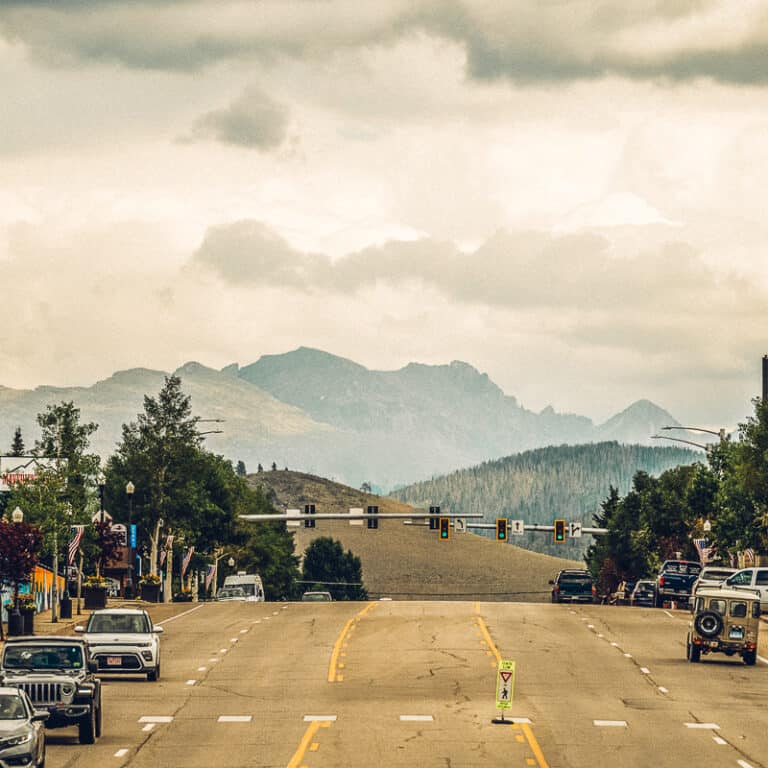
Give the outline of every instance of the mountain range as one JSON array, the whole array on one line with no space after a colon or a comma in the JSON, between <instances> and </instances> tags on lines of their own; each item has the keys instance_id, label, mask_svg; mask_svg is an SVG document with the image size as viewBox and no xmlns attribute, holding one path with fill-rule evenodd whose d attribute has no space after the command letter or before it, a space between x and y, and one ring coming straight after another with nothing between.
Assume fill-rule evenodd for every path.
<instances>
[{"instance_id":1,"label":"mountain range","mask_svg":"<svg viewBox=\"0 0 768 768\"><path fill-rule=\"evenodd\" d=\"M537 413L520 406L514 396L505 394L487 375L458 360L442 366L411 363L396 371L376 371L320 350L303 347L285 354L267 355L244 367L233 364L218 371L192 361L173 372L182 379L182 389L191 396L193 413L201 418L207 448L235 461L242 460L250 472L259 465L294 468L335 479L356 487L366 482L379 492L529 449L552 445L613 441L648 445L650 436L662 426L679 424L669 413L647 400L637 401L601 425L577 414L559 413L550 406ZM122 425L134 420L143 409L143 396L159 393L167 372L138 368L119 372L89 387L40 386L32 390L18 390L0 386L0 450L9 448L17 425L29 449L40 432L35 418L49 404L72 400L81 410L82 420L100 424L92 439L92 449L106 458L120 439Z\"/></svg>"}]
</instances>

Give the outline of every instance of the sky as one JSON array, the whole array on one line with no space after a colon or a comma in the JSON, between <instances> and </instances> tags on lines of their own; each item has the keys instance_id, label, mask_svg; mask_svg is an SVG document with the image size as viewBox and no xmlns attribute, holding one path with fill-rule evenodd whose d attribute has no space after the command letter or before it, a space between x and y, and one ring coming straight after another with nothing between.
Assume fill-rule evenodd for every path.
<instances>
[{"instance_id":1,"label":"sky","mask_svg":"<svg viewBox=\"0 0 768 768\"><path fill-rule=\"evenodd\" d=\"M685 424L730 429L752 413L751 398L760 394L768 301L768 218L764 215L768 157L768 9L764 2L715 0L392 0L361 3L357 0L3 0L0 4L0 269L3 330L0 346L0 386L87 385L134 366L171 371L191 359L216 368L310 345L380 371L463 359L529 408L579 413L600 422L642 397L656 402Z\"/></svg>"}]
</instances>

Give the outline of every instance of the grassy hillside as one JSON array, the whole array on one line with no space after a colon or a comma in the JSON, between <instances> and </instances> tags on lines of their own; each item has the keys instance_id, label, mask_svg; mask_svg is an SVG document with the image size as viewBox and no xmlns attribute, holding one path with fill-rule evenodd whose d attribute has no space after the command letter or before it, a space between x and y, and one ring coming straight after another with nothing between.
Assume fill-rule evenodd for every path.
<instances>
[{"instance_id":1,"label":"grassy hillside","mask_svg":"<svg viewBox=\"0 0 768 768\"><path fill-rule=\"evenodd\" d=\"M377 531L368 530L366 526L353 526L345 521L318 521L315 529L295 528L296 549L300 554L315 537L330 536L361 558L365 584L371 597L389 596L395 599L451 599L493 601L537 601L549 599L549 581L560 568L583 567L582 563L526 551L510 544L501 544L474 534L452 535L449 542L440 542L436 533L423 524L405 525L402 520L381 520ZM303 508L304 504L315 503L317 512L348 512L349 508L377 504L381 512L406 512L414 509L395 499L373 496L316 476L290 471L278 470L249 475L249 482L274 493L276 509Z\"/></svg>"}]
</instances>

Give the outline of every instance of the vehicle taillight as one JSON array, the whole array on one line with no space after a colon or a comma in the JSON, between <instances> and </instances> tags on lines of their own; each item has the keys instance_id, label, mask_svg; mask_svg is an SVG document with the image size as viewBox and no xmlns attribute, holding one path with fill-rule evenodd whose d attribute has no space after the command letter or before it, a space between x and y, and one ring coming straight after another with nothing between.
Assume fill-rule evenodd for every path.
<instances>
[{"instance_id":1,"label":"vehicle taillight","mask_svg":"<svg viewBox=\"0 0 768 768\"><path fill-rule=\"evenodd\" d=\"M664 587L664 577L662 574L659 579L659 585L660 587Z\"/></svg>"},{"instance_id":2,"label":"vehicle taillight","mask_svg":"<svg viewBox=\"0 0 768 768\"><path fill-rule=\"evenodd\" d=\"M553 591L555 592L559 592L560 587L558 586L560 585L554 585Z\"/></svg>"},{"instance_id":3,"label":"vehicle taillight","mask_svg":"<svg viewBox=\"0 0 768 768\"><path fill-rule=\"evenodd\" d=\"M591 590L593 597L596 593L596 588L593 583Z\"/></svg>"}]
</instances>

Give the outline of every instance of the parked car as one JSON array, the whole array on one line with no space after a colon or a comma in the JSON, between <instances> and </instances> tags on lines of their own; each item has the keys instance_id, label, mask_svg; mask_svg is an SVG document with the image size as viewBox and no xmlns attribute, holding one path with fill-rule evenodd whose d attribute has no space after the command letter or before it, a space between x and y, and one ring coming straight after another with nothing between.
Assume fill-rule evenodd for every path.
<instances>
[{"instance_id":1,"label":"parked car","mask_svg":"<svg viewBox=\"0 0 768 768\"><path fill-rule=\"evenodd\" d=\"M755 592L760 596L760 607L763 612L768 611L768 568L762 567L741 569L725 580L724 584L734 589Z\"/></svg>"},{"instance_id":2,"label":"parked car","mask_svg":"<svg viewBox=\"0 0 768 768\"><path fill-rule=\"evenodd\" d=\"M551 593L551 599L552 603L571 602L581 602L590 603L594 602L595 588L591 574L587 570L577 569L566 569L560 571L554 580L550 580L549 584L553 586Z\"/></svg>"},{"instance_id":3,"label":"parked car","mask_svg":"<svg viewBox=\"0 0 768 768\"><path fill-rule=\"evenodd\" d=\"M693 601L693 617L689 625L686 646L686 656L689 661L695 663L700 661L702 654L723 653L727 656L740 655L746 665L755 665L757 657L757 648L760 619L760 600L758 595L740 590L717 587L701 588Z\"/></svg>"},{"instance_id":4,"label":"parked car","mask_svg":"<svg viewBox=\"0 0 768 768\"><path fill-rule=\"evenodd\" d=\"M651 607L655 606L656 588L655 582L651 580L638 580L630 594L629 601L630 606L644 606Z\"/></svg>"},{"instance_id":5,"label":"parked car","mask_svg":"<svg viewBox=\"0 0 768 768\"><path fill-rule=\"evenodd\" d=\"M46 729L66 727L76 725L79 729L80 744L93 744L101 734L102 716L101 683L93 674L94 664L89 661L85 642L79 638L60 636L9 637L4 644L0 673L3 686L20 688L28 695L34 707L49 712Z\"/></svg>"},{"instance_id":6,"label":"parked car","mask_svg":"<svg viewBox=\"0 0 768 768\"><path fill-rule=\"evenodd\" d=\"M148 680L155 681L159 678L161 665L160 654L160 635L163 631L162 627L154 625L146 610L129 608L95 610L91 615L86 626L76 626L74 631L84 634L90 658L96 664L96 670L101 673L121 673L146 674Z\"/></svg>"},{"instance_id":7,"label":"parked car","mask_svg":"<svg viewBox=\"0 0 768 768\"><path fill-rule=\"evenodd\" d=\"M45 730L43 724L49 717L48 711L35 709L27 694L21 689L14 687L0 687L0 766L26 766L37 768L43 768L45 761Z\"/></svg>"},{"instance_id":8,"label":"parked car","mask_svg":"<svg viewBox=\"0 0 768 768\"><path fill-rule=\"evenodd\" d=\"M304 602L327 602L332 601L332 596L330 592L326 591L307 591L302 596L301 600Z\"/></svg>"},{"instance_id":9,"label":"parked car","mask_svg":"<svg viewBox=\"0 0 768 768\"><path fill-rule=\"evenodd\" d=\"M656 606L661 608L665 601L678 601L687 604L690 598L693 585L700 573L702 568L701 564L696 562L683 560L667 560L663 564L656 580Z\"/></svg>"},{"instance_id":10,"label":"parked car","mask_svg":"<svg viewBox=\"0 0 768 768\"><path fill-rule=\"evenodd\" d=\"M702 568L699 576L693 584L692 589L692 596L695 596L698 590L705 587L716 586L723 583L724 581L737 572L737 569L728 567L718 566L706 566Z\"/></svg>"}]
</instances>

